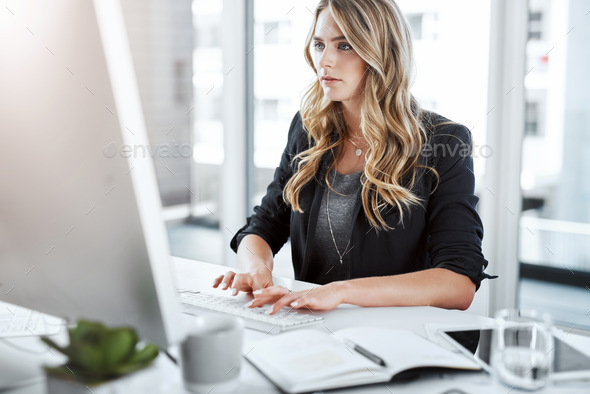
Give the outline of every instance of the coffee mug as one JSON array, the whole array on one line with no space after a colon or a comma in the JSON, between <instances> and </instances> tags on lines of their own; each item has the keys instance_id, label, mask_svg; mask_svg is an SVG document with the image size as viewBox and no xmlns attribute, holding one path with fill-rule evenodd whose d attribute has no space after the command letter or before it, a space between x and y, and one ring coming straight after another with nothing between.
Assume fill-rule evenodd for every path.
<instances>
[{"instance_id":1,"label":"coffee mug","mask_svg":"<svg viewBox=\"0 0 590 394\"><path fill-rule=\"evenodd\" d=\"M239 382L239 377L242 358L242 345L244 326L243 321L238 318L210 315L197 316L191 324L186 338L181 345L181 366L184 385L185 389L193 393L204 394L209 392L222 393L231 393L237 389Z\"/></svg>"}]
</instances>

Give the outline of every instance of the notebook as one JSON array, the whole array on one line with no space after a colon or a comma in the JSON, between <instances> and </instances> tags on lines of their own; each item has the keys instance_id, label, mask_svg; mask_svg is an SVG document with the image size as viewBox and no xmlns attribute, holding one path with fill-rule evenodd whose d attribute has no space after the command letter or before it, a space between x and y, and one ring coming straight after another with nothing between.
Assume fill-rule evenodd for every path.
<instances>
[{"instance_id":1,"label":"notebook","mask_svg":"<svg viewBox=\"0 0 590 394\"><path fill-rule=\"evenodd\" d=\"M243 356L284 392L298 393L377 383L387 382L402 372L417 368L444 368L466 370L480 370L479 366L473 361L461 354L452 352L433 343L410 331L370 327L356 327L339 330L332 334L326 331L305 329L289 332L260 341Z\"/></svg>"}]
</instances>

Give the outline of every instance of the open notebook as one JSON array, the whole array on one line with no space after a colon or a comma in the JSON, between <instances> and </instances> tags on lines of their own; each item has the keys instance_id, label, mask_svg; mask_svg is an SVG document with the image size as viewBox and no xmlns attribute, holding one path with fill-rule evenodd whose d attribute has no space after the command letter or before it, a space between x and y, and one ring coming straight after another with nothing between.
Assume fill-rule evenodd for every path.
<instances>
[{"instance_id":1,"label":"open notebook","mask_svg":"<svg viewBox=\"0 0 590 394\"><path fill-rule=\"evenodd\" d=\"M336 331L333 335L324 331L309 329L293 331L260 341L244 356L249 361L285 392L296 393L383 382L387 382L401 372L416 368L431 367L471 370L480 370L475 362L464 356L445 349L409 331L366 327L356 327Z\"/></svg>"}]
</instances>

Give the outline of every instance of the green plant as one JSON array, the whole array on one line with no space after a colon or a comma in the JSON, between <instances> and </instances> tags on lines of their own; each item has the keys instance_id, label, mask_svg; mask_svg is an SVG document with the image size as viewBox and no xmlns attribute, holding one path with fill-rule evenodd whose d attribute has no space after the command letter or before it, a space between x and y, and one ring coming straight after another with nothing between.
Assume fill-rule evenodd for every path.
<instances>
[{"instance_id":1,"label":"green plant","mask_svg":"<svg viewBox=\"0 0 590 394\"><path fill-rule=\"evenodd\" d=\"M79 381L86 384L96 385L125 375L150 365L158 354L158 346L151 344L146 345L142 349L138 349L139 337L134 329L128 327L110 328L98 322L79 320L76 326L69 329L69 346L61 347L48 337L41 338L47 345L57 350L69 358L65 365L57 367L45 367L46 373L56 377Z\"/></svg>"}]
</instances>

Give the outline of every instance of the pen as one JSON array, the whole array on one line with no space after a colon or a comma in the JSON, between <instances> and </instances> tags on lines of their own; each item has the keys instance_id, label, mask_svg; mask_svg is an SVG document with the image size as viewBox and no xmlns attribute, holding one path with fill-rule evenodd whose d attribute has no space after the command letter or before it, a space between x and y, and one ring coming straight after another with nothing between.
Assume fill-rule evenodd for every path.
<instances>
[{"instance_id":1,"label":"pen","mask_svg":"<svg viewBox=\"0 0 590 394\"><path fill-rule=\"evenodd\" d=\"M370 360L375 363L381 366L386 367L386 364L384 360L378 356L366 349L357 344L354 343L349 340L346 340L349 346L350 346L357 352Z\"/></svg>"}]
</instances>

